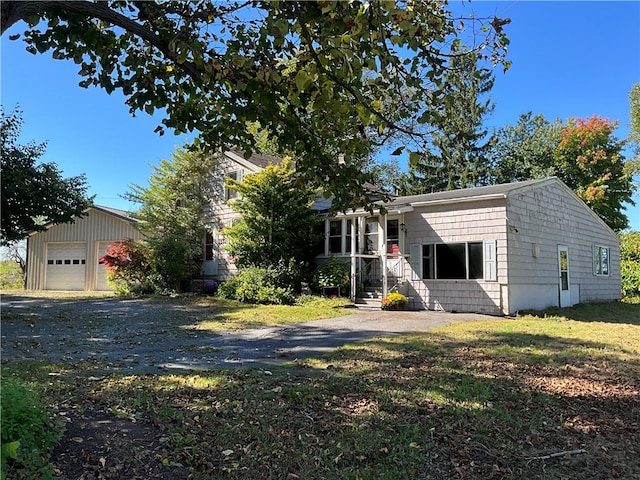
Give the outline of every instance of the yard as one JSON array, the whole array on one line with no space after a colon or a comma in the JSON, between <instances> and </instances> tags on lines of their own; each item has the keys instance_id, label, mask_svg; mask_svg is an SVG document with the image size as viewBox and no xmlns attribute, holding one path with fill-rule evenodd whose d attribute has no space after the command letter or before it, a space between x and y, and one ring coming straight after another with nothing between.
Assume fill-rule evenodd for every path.
<instances>
[{"instance_id":1,"label":"yard","mask_svg":"<svg viewBox=\"0 0 640 480\"><path fill-rule=\"evenodd\" d=\"M51 459L57 478L270 479L405 479L492 478L509 479L640 478L640 304L612 303L604 305L583 306L536 315L457 323L424 333L378 339L342 348L328 355L268 369L215 370L174 374L105 374L98 360L75 363L3 363L3 379L16 378L31 387L50 408L54 419L67 428ZM34 478L18 463L13 463L8 478ZM209 318L205 328L216 331L215 322ZM250 319L251 308L242 312ZM65 319L80 323L85 319Z\"/></svg>"}]
</instances>

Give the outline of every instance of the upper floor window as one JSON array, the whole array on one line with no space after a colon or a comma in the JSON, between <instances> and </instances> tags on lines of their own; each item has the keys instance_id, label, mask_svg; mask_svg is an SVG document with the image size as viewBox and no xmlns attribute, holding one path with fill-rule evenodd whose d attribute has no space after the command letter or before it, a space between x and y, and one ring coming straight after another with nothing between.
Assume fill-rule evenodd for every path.
<instances>
[{"instance_id":1,"label":"upper floor window","mask_svg":"<svg viewBox=\"0 0 640 480\"><path fill-rule=\"evenodd\" d=\"M593 269L594 275L608 276L610 271L609 258L609 247L599 246L595 245L593 251Z\"/></svg>"},{"instance_id":2,"label":"upper floor window","mask_svg":"<svg viewBox=\"0 0 640 480\"><path fill-rule=\"evenodd\" d=\"M239 192L230 187L225 184L225 199L228 200L240 197L239 196ZM239 182L242 181L242 170L238 170L234 171L226 173L226 179L234 180Z\"/></svg>"}]
</instances>

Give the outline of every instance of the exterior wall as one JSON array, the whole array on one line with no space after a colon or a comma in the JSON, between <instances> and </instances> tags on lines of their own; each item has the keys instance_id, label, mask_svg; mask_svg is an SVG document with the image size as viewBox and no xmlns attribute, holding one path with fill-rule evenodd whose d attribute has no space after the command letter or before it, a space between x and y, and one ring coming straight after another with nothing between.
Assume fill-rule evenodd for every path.
<instances>
[{"instance_id":1,"label":"exterior wall","mask_svg":"<svg viewBox=\"0 0 640 480\"><path fill-rule=\"evenodd\" d=\"M76 220L74 223L55 225L45 231L34 234L29 237L27 243L27 275L26 288L30 290L42 290L45 286L46 258L47 246L54 243L85 242L87 246L86 259L85 290L96 290L99 242L111 242L126 239L138 240L143 238L142 234L137 230L133 224L115 216L95 209L90 209L88 215Z\"/></svg>"},{"instance_id":2,"label":"exterior wall","mask_svg":"<svg viewBox=\"0 0 640 480\"><path fill-rule=\"evenodd\" d=\"M621 299L620 272L620 255L618 238L587 206L559 181L555 180L535 187L513 192L507 199L509 224L508 233L509 256L508 261L509 306L508 313L514 313L522 309L539 309L559 305L558 245L567 246L569 251L569 278L572 304ZM608 247L610 254L609 276L596 276L593 272L593 249L595 245Z\"/></svg>"},{"instance_id":3,"label":"exterior wall","mask_svg":"<svg viewBox=\"0 0 640 480\"><path fill-rule=\"evenodd\" d=\"M469 202L455 205L416 207L414 211L404 214L404 221L407 226L405 256L409 253L409 245L418 244L489 241L496 241L497 273L497 281L473 280L439 280L427 279L413 280L410 264L406 261L405 279L408 279L407 293L417 305L427 309L434 310L486 313L500 315L505 307L502 287L507 281L506 209L503 200Z\"/></svg>"},{"instance_id":4,"label":"exterior wall","mask_svg":"<svg viewBox=\"0 0 640 480\"><path fill-rule=\"evenodd\" d=\"M232 210L226 198L224 186L227 175L232 172L240 170L243 177L261 170L259 167L248 162L239 163L225 155L221 155L218 171L212 177L213 188L215 193L214 198L205 214L210 220L207 228L212 232L214 241L214 257L215 267L208 269L203 265L203 274L208 270L213 270L217 279L224 280L228 279L237 273L237 269L232 259L229 258L227 253L224 248L226 242L224 237L221 233L224 227L231 225L233 221L239 220L241 216Z\"/></svg>"}]
</instances>

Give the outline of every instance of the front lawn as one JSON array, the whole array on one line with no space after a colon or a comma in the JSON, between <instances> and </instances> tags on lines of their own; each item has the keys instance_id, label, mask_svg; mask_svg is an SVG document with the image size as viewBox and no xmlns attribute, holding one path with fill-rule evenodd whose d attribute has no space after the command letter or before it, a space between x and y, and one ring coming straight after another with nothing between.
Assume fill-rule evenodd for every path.
<instances>
[{"instance_id":1,"label":"front lawn","mask_svg":"<svg viewBox=\"0 0 640 480\"><path fill-rule=\"evenodd\" d=\"M18 376L49 401L57 420L72 420L53 461L56 468L75 479L86 473L99 478L133 478L135 472L145 478L244 479L447 479L452 478L489 479L640 478L640 307L619 302L506 319L458 323L422 334L383 338L338 350L330 355L267 371L258 369L178 375L102 376L80 365L4 365L3 376ZM108 447L90 442L111 425L127 430L124 436L108 430ZM84 451L81 463L70 461ZM28 478L15 469L13 478Z\"/></svg>"}]
</instances>

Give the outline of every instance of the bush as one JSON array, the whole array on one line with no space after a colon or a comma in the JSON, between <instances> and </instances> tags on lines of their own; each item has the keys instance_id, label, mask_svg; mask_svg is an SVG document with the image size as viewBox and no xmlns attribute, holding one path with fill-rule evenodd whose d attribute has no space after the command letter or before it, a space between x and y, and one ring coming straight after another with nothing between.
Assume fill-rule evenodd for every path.
<instances>
[{"instance_id":1,"label":"bush","mask_svg":"<svg viewBox=\"0 0 640 480\"><path fill-rule=\"evenodd\" d=\"M408 303L408 300L406 296L397 292L395 292L390 294L382 300L381 305L381 310L393 310L404 309Z\"/></svg>"},{"instance_id":2,"label":"bush","mask_svg":"<svg viewBox=\"0 0 640 480\"><path fill-rule=\"evenodd\" d=\"M131 293L146 281L149 271L148 249L144 243L131 240L122 240L115 242L109 246L104 256L99 259L99 263L105 265L107 272L107 280L109 284L117 294L127 294Z\"/></svg>"},{"instance_id":3,"label":"bush","mask_svg":"<svg viewBox=\"0 0 640 480\"><path fill-rule=\"evenodd\" d=\"M320 288L335 287L343 287L350 283L350 265L336 257L331 256L325 262L318 267L314 276L315 285Z\"/></svg>"},{"instance_id":4,"label":"bush","mask_svg":"<svg viewBox=\"0 0 640 480\"><path fill-rule=\"evenodd\" d=\"M2 456L2 479L6 478L7 474L11 472L11 478L18 479L53 478L53 467L50 461L51 453L62 437L62 427L51 420L43 404L35 393L15 379L8 377L3 377L0 381L0 412L2 420L1 446Z\"/></svg>"},{"instance_id":5,"label":"bush","mask_svg":"<svg viewBox=\"0 0 640 480\"><path fill-rule=\"evenodd\" d=\"M294 303L295 299L293 291L290 287L283 287L278 285L278 273L276 269L268 268L249 267L243 270L230 280L220 285L218 289L218 295L224 298L236 300L246 303L259 304L283 304L290 305Z\"/></svg>"},{"instance_id":6,"label":"bush","mask_svg":"<svg viewBox=\"0 0 640 480\"><path fill-rule=\"evenodd\" d=\"M640 232L634 231L620 234L621 244L621 271L622 293L623 297L631 297L640 296Z\"/></svg>"}]
</instances>

